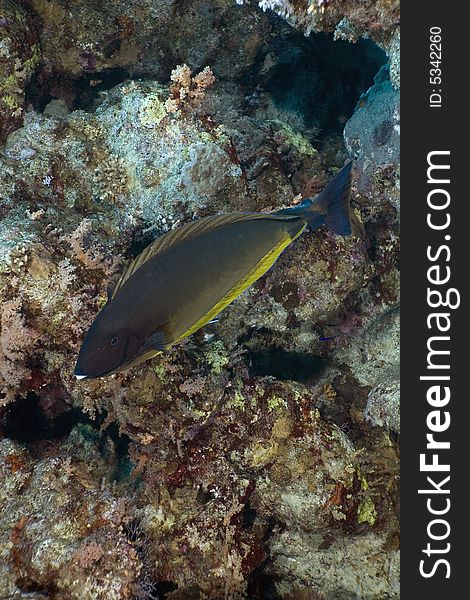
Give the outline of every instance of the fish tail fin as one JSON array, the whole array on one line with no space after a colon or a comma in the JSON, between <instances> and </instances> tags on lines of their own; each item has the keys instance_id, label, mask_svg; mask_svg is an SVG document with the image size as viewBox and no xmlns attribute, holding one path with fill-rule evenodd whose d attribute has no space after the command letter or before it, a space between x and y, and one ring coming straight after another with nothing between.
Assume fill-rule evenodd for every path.
<instances>
[{"instance_id":1,"label":"fish tail fin","mask_svg":"<svg viewBox=\"0 0 470 600\"><path fill-rule=\"evenodd\" d=\"M309 199L305 200L298 206L282 211L278 213L296 215L301 217L308 221L310 229L314 231L325 224L332 232L338 235L345 236L351 235L352 231L351 211L350 206L351 180L352 161L345 165L314 200Z\"/></svg>"},{"instance_id":2,"label":"fish tail fin","mask_svg":"<svg viewBox=\"0 0 470 600\"><path fill-rule=\"evenodd\" d=\"M350 201L351 189L352 167L352 160L344 166L313 201L310 210L312 217L308 219L310 228L314 230L320 226L318 223L318 217L323 217L324 224L334 233L338 235L345 236L351 235L352 231L352 227Z\"/></svg>"},{"instance_id":3,"label":"fish tail fin","mask_svg":"<svg viewBox=\"0 0 470 600\"><path fill-rule=\"evenodd\" d=\"M351 235L352 231L351 212L351 208L349 203L351 196L351 179L352 161L349 161L319 194L313 201L308 211L311 215L306 214L310 228L314 231L324 224L328 227L328 229L337 235Z\"/></svg>"}]
</instances>

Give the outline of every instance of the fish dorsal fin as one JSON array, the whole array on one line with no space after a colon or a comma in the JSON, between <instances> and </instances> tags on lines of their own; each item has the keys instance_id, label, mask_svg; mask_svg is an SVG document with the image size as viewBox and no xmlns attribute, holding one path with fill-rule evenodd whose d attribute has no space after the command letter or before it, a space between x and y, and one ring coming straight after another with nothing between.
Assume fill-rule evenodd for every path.
<instances>
[{"instance_id":1,"label":"fish dorsal fin","mask_svg":"<svg viewBox=\"0 0 470 600\"><path fill-rule=\"evenodd\" d=\"M117 283L112 293L111 300L115 297L117 293L131 276L136 272L149 260L156 255L186 240L201 234L206 231L215 229L223 225L242 221L264 219L274 219L279 220L279 216L268 213L230 213L230 214L211 216L200 219L180 226L164 234L155 240L134 259L123 273Z\"/></svg>"}]
</instances>

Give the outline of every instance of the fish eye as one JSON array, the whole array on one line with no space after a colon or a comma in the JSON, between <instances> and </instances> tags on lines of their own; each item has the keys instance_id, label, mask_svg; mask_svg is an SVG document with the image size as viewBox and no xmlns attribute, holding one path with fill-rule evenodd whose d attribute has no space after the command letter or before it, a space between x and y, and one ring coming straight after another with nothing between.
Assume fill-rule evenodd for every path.
<instances>
[{"instance_id":1,"label":"fish eye","mask_svg":"<svg viewBox=\"0 0 470 600\"><path fill-rule=\"evenodd\" d=\"M113 337L110 341L110 345L112 346L116 345L119 341L119 338L120 337L117 336Z\"/></svg>"}]
</instances>

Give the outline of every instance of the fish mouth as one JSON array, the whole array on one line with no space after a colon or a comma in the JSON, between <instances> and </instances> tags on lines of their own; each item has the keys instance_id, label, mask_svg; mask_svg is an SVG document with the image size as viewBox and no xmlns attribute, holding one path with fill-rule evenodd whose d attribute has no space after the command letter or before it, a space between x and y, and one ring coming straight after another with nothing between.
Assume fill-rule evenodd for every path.
<instances>
[{"instance_id":1,"label":"fish mouth","mask_svg":"<svg viewBox=\"0 0 470 600\"><path fill-rule=\"evenodd\" d=\"M129 358L126 362L115 367L112 367L105 371L97 372L92 370L92 373L88 372L87 374L83 368L83 364L79 355L74 371L74 375L78 381L95 379L112 375L117 373L121 373L142 362L147 358L155 354L155 350L150 351L143 345L138 348L133 356ZM89 360L86 361L88 364Z\"/></svg>"},{"instance_id":2,"label":"fish mouth","mask_svg":"<svg viewBox=\"0 0 470 600\"><path fill-rule=\"evenodd\" d=\"M74 375L77 381L95 379L108 376L117 372L116 368L111 368L106 370L98 371L95 369L89 367L90 360L82 361L80 356L79 356L74 369Z\"/></svg>"},{"instance_id":3,"label":"fish mouth","mask_svg":"<svg viewBox=\"0 0 470 600\"><path fill-rule=\"evenodd\" d=\"M88 380L100 378L112 375L124 371L122 370L127 370L126 364L106 371L96 373L96 372L92 374L86 373L77 365L75 368L74 373L75 378L79 381L84 380Z\"/></svg>"},{"instance_id":4,"label":"fish mouth","mask_svg":"<svg viewBox=\"0 0 470 600\"><path fill-rule=\"evenodd\" d=\"M90 378L89 375L85 374L76 364L74 371L74 376L75 376L77 380L81 380Z\"/></svg>"},{"instance_id":5,"label":"fish mouth","mask_svg":"<svg viewBox=\"0 0 470 600\"><path fill-rule=\"evenodd\" d=\"M89 380L107 376L112 374L116 371L106 372L91 375L83 373L80 369L76 368L74 372L74 374L75 378L79 381L84 380Z\"/></svg>"}]
</instances>

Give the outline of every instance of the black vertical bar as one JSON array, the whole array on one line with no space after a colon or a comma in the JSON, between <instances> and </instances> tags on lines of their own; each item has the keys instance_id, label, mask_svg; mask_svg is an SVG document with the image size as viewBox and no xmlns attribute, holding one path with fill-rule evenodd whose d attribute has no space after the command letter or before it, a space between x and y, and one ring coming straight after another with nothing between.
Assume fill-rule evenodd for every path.
<instances>
[{"instance_id":1,"label":"black vertical bar","mask_svg":"<svg viewBox=\"0 0 470 600\"><path fill-rule=\"evenodd\" d=\"M403 600L420 598L433 599L470 597L466 583L468 554L465 548L470 532L468 491L470 487L469 448L469 395L467 382L470 326L468 308L469 250L470 232L468 227L470 199L463 179L470 174L470 166L465 165L469 151L468 103L465 89L468 85L466 16L458 8L465 5L429 0L425 3L413 2L402 3L401 89L402 135L402 227L402 328L401 332L402 394L401 406L402 422L402 540L401 563ZM450 442L450 448L426 448L431 434L436 442ZM439 292L454 306L460 301L460 307L430 306L430 302L439 305ZM420 454L427 466L434 460L439 465L435 471L420 469ZM436 168L428 173L429 161L450 166L449 170ZM433 350L449 350L451 354L429 355L428 343ZM445 404L446 387L451 399ZM448 207L440 209L432 206L445 206L450 198ZM432 364L441 368L429 368L428 358Z\"/></svg>"}]
</instances>

